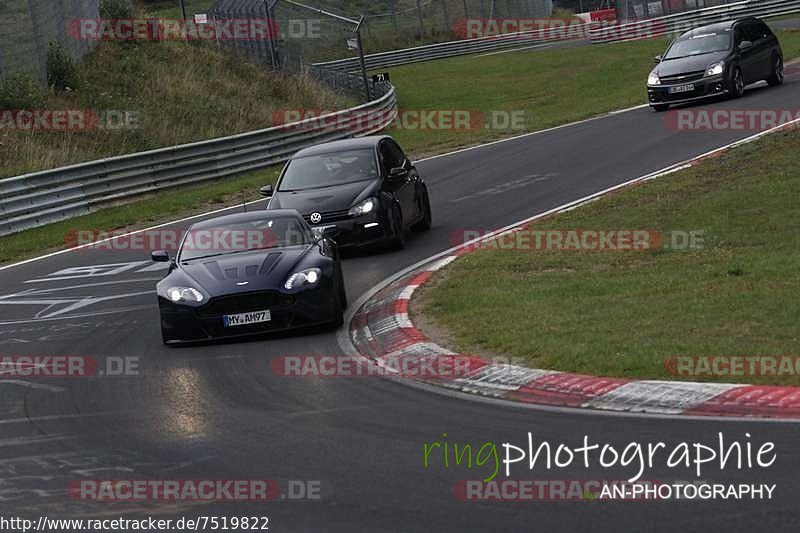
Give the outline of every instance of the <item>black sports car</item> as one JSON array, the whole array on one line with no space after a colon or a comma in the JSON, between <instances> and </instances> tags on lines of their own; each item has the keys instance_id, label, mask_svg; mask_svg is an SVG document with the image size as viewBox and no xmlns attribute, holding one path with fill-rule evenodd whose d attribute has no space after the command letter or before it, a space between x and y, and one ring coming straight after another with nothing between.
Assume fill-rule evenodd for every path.
<instances>
[{"instance_id":1,"label":"black sports car","mask_svg":"<svg viewBox=\"0 0 800 533\"><path fill-rule=\"evenodd\" d=\"M651 107L657 111L664 111L671 105L721 95L741 97L746 85L763 80L772 85L780 85L784 79L783 53L777 38L763 21L750 17L742 19L717 23L694 29L683 34L674 41L663 55L655 58L657 65L651 72L647 80L648 97Z\"/></svg>"},{"instance_id":2,"label":"black sports car","mask_svg":"<svg viewBox=\"0 0 800 533\"><path fill-rule=\"evenodd\" d=\"M323 324L338 326L342 323L346 297L340 260L336 245L326 234L311 229L295 210L272 210L229 215L198 223L190 227L183 237L177 256L171 264L168 274L157 286L163 340L165 344L241 336ZM169 254L163 250L152 253L153 261L170 261Z\"/></svg>"},{"instance_id":3,"label":"black sports car","mask_svg":"<svg viewBox=\"0 0 800 533\"><path fill-rule=\"evenodd\" d=\"M385 243L397 248L403 248L407 230L424 231L431 227L431 211L427 187L412 164L395 141L390 136L372 136L325 143L298 151L285 166L274 189L269 184L261 189L262 194L271 198L267 209L280 209L289 208L298 210L309 224L316 227L336 227L335 239L340 247Z\"/></svg>"}]
</instances>

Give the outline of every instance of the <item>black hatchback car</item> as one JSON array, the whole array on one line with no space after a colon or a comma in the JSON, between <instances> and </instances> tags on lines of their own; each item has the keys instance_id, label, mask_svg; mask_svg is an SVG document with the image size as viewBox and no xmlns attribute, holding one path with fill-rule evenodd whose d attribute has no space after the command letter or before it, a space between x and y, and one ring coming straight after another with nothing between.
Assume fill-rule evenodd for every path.
<instances>
[{"instance_id":1,"label":"black hatchback car","mask_svg":"<svg viewBox=\"0 0 800 533\"><path fill-rule=\"evenodd\" d=\"M778 39L763 21L750 17L742 19L717 23L697 28L683 34L674 41L663 55L655 58L657 65L648 76L647 87L650 106L657 111L665 110L671 105L721 95L741 97L746 85L763 80L772 85L779 85L784 81L783 54Z\"/></svg>"},{"instance_id":2,"label":"black hatchback car","mask_svg":"<svg viewBox=\"0 0 800 533\"><path fill-rule=\"evenodd\" d=\"M274 189L270 184L262 188L261 193L270 198L268 209L296 209L312 227L322 229L331 234L340 248L382 243L398 248L404 247L406 230L425 231L431 227L432 218L427 186L397 143L390 136L370 136L326 143L303 149L296 153L285 166Z\"/></svg>"}]
</instances>

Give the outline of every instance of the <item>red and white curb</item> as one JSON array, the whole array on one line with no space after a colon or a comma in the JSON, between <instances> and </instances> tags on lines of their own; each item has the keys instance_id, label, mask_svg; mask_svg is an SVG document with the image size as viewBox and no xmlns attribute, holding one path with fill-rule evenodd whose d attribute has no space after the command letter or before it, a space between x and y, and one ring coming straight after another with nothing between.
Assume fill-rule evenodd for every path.
<instances>
[{"instance_id":1,"label":"red and white curb","mask_svg":"<svg viewBox=\"0 0 800 533\"><path fill-rule=\"evenodd\" d=\"M409 318L409 305L415 290L430 279L433 273L449 264L459 256L475 249L483 242L510 232L518 231L532 222L570 210L617 190L684 169L731 148L753 141L767 134L794 126L799 121L793 121L648 175L630 181L533 217L437 255L402 272L377 287L360 300L350 321L346 341L342 345L385 366L396 368L399 360L413 360L417 367L447 358L457 358L468 361L467 371L455 377L416 377L416 381L473 394L532 404L624 412L676 415L800 419L800 388L738 384L645 380L598 377L494 363L477 356L458 354L437 345L416 328Z\"/></svg>"},{"instance_id":2,"label":"red and white curb","mask_svg":"<svg viewBox=\"0 0 800 533\"><path fill-rule=\"evenodd\" d=\"M457 354L434 343L412 324L408 315L409 304L415 290L429 279L431 274L457 258L455 253L420 267L376 292L357 312L350 323L350 340L359 353L381 364L391 360L394 367L403 359L414 359L419 365L426 360L457 357L469 359L469 371L459 377L424 377L417 380L463 392L528 403L603 410L678 415L694 415L783 418L800 418L800 388L717 383L703 383L599 377L492 363L479 357Z\"/></svg>"}]
</instances>

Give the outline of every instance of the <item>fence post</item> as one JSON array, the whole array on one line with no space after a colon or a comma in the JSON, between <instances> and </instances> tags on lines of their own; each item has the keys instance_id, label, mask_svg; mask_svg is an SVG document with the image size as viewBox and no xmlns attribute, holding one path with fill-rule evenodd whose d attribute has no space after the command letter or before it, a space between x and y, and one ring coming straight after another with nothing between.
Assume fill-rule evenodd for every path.
<instances>
[{"instance_id":1,"label":"fence post","mask_svg":"<svg viewBox=\"0 0 800 533\"><path fill-rule=\"evenodd\" d=\"M1 80L5 79L8 75L4 62L3 53L2 47L0 47L0 80Z\"/></svg>"},{"instance_id":2,"label":"fence post","mask_svg":"<svg viewBox=\"0 0 800 533\"><path fill-rule=\"evenodd\" d=\"M396 5L396 0L390 0L391 20L392 20L393 28L396 35L398 32L398 25Z\"/></svg>"},{"instance_id":3,"label":"fence post","mask_svg":"<svg viewBox=\"0 0 800 533\"><path fill-rule=\"evenodd\" d=\"M270 63L274 71L279 69L277 53L275 47L278 35L273 33L273 31L276 27L274 23L272 8L277 4L277 0L270 6L270 0L264 0L264 4L269 34L267 41L268 51L270 58Z\"/></svg>"},{"instance_id":4,"label":"fence post","mask_svg":"<svg viewBox=\"0 0 800 533\"><path fill-rule=\"evenodd\" d=\"M371 93L369 83L367 77L367 70L364 56L363 43L361 31L361 26L364 20L363 15L355 29L357 38L358 51L359 55L359 59L367 103L371 100Z\"/></svg>"},{"instance_id":5,"label":"fence post","mask_svg":"<svg viewBox=\"0 0 800 533\"><path fill-rule=\"evenodd\" d=\"M420 38L422 38L424 34L424 25L423 21L421 1L420 0L416 0L416 5L419 25L420 33Z\"/></svg>"},{"instance_id":6,"label":"fence post","mask_svg":"<svg viewBox=\"0 0 800 533\"><path fill-rule=\"evenodd\" d=\"M465 19L469 19L468 8L467 0L463 0L464 17Z\"/></svg>"},{"instance_id":7,"label":"fence post","mask_svg":"<svg viewBox=\"0 0 800 533\"><path fill-rule=\"evenodd\" d=\"M447 2L449 0L441 0L441 2L443 13L444 21L443 25L445 34L449 33L451 31L450 24L450 20L448 7Z\"/></svg>"}]
</instances>

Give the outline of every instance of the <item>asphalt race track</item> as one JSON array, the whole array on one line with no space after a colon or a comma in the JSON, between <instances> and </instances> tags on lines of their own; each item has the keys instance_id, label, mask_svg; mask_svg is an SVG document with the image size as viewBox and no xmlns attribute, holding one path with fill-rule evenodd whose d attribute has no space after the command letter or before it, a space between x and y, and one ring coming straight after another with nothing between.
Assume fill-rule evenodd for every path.
<instances>
[{"instance_id":1,"label":"asphalt race track","mask_svg":"<svg viewBox=\"0 0 800 533\"><path fill-rule=\"evenodd\" d=\"M332 355L342 353L333 331L232 343L167 349L160 342L154 284L164 273L163 264L150 263L148 253L81 249L0 271L0 354L139 357L139 376L72 379L0 380L0 515L60 518L220 516L267 515L271 531L797 531L800 520L798 513L800 454L796 424L654 418L546 411L453 398L377 378L322 379L278 377L270 368L271 359L281 355ZM665 128L662 115L641 107L623 113L420 162L419 167L430 188L435 227L427 234L410 237L405 251L347 258L345 272L350 302L397 270L451 246L451 234L463 229L492 230L751 135L752 131L680 132ZM454 481L485 477L487 468L423 467L423 444L448 440L460 443L525 443L530 430L536 439L579 446L584 436L622 448L629 442L716 442L718 431L731 440L774 441L778 459L769 469L706 468L701 479L708 482L777 484L772 500L603 502L464 502L453 496ZM179 503L158 501L129 503L75 501L65 493L69 481L79 479L235 479L320 480L324 497L318 501ZM753 87L741 100L709 103L701 107L725 109L795 109L800 101L800 77L794 75L780 88ZM570 468L529 472L520 462L514 476L545 479L626 479L636 472L630 468L603 469L577 461ZM645 477L662 481L697 480L693 468L667 468L662 460Z\"/></svg>"}]
</instances>

